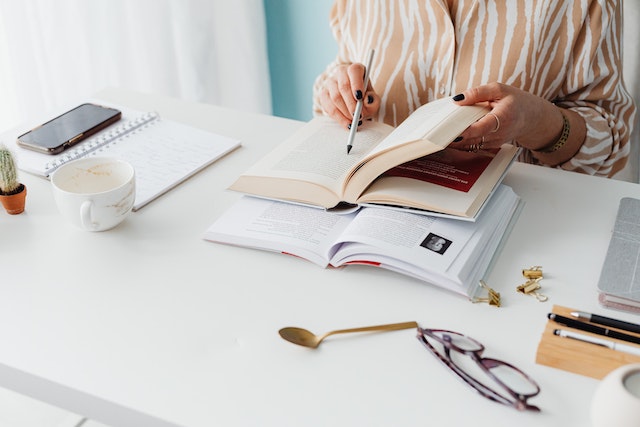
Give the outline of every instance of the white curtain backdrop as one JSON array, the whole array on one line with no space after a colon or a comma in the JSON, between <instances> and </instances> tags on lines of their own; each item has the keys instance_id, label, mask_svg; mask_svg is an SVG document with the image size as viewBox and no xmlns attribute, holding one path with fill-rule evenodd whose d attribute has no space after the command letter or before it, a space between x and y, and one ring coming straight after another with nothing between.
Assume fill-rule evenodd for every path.
<instances>
[{"instance_id":1,"label":"white curtain backdrop","mask_svg":"<svg viewBox=\"0 0 640 427\"><path fill-rule=\"evenodd\" d=\"M270 113L271 107L263 0L0 0L0 131L75 101L85 99L105 87L122 87L144 92L158 93L185 99L227 106L253 112Z\"/></svg>"}]
</instances>

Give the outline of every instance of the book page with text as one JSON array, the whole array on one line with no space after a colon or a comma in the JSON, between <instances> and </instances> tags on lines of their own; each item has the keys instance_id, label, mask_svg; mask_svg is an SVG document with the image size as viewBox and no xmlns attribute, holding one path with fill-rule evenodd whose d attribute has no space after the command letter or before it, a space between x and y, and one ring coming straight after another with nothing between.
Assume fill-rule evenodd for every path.
<instances>
[{"instance_id":1,"label":"book page with text","mask_svg":"<svg viewBox=\"0 0 640 427\"><path fill-rule=\"evenodd\" d=\"M366 122L357 132L352 151L347 155L346 147L348 132L329 117L316 117L309 122L242 174L230 188L237 191L279 199L292 200L331 207L343 200L342 195L343 182L348 171L352 168L394 128L387 125L375 122ZM261 185L267 181L269 185Z\"/></svg>"},{"instance_id":2,"label":"book page with text","mask_svg":"<svg viewBox=\"0 0 640 427\"><path fill-rule=\"evenodd\" d=\"M445 147L470 124L486 114L490 110L481 106L460 106L454 103L451 98L442 98L423 105L416 110L406 119L366 157L375 157L398 146L425 139L441 147ZM444 127L444 133L439 130Z\"/></svg>"},{"instance_id":3,"label":"book page with text","mask_svg":"<svg viewBox=\"0 0 640 427\"><path fill-rule=\"evenodd\" d=\"M357 132L352 151L347 156L346 147L348 132L337 123L328 117L316 117L248 170L245 174L273 176L311 181L332 188L337 183L342 181L344 174L360 160L386 136L391 129L386 125L373 122L368 122Z\"/></svg>"},{"instance_id":4,"label":"book page with text","mask_svg":"<svg viewBox=\"0 0 640 427\"><path fill-rule=\"evenodd\" d=\"M400 211L374 208L363 208L341 236L341 241L345 242L331 260L332 265L340 265L342 258L354 253L349 249L353 242L367 245L369 249L366 253L361 253L366 261L374 261L378 254L393 258L399 259L414 265L420 265L437 272L444 273L454 261L472 236L476 229L473 223L414 214Z\"/></svg>"},{"instance_id":5,"label":"book page with text","mask_svg":"<svg viewBox=\"0 0 640 427\"><path fill-rule=\"evenodd\" d=\"M411 214L407 212L374 208L362 208L358 215L345 231L341 237L344 242L331 260L332 265L356 264L360 263L369 265L377 263L380 267L414 277L468 296L483 277L519 201L519 197L508 187L501 185L487 207L484 213L475 223L444 218L440 218Z\"/></svg>"},{"instance_id":6,"label":"book page with text","mask_svg":"<svg viewBox=\"0 0 640 427\"><path fill-rule=\"evenodd\" d=\"M327 266L334 243L353 218L354 214L340 215L329 213L322 209L251 197L244 196L229 209L206 231L204 238L210 241L291 254L303 258L323 267Z\"/></svg>"}]
</instances>

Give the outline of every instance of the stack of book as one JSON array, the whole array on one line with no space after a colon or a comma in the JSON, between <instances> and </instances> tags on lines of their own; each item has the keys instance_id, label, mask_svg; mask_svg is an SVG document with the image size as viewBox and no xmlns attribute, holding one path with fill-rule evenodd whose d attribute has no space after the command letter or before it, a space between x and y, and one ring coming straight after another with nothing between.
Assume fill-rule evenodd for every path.
<instances>
[{"instance_id":1,"label":"stack of book","mask_svg":"<svg viewBox=\"0 0 640 427\"><path fill-rule=\"evenodd\" d=\"M517 214L521 199L501 181L519 150L507 143L499 149L468 152L447 148L448 144L472 123L488 112L481 106L460 107L447 98L424 105L397 128L375 122L365 122L359 130L350 153L346 154L347 131L328 118L319 117L312 120L238 178L229 188L246 194L206 231L204 238L211 241L291 254L311 261L323 267L339 267L354 264L373 265L402 273L474 299L482 289L479 282L485 277L493 259Z\"/></svg>"}]
</instances>

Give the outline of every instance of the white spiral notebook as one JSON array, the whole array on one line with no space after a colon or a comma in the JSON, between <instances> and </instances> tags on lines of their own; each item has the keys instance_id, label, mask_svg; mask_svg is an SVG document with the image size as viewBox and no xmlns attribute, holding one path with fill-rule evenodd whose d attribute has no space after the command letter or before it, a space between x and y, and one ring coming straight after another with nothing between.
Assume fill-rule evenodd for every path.
<instances>
[{"instance_id":1,"label":"white spiral notebook","mask_svg":"<svg viewBox=\"0 0 640 427\"><path fill-rule=\"evenodd\" d=\"M161 118L157 113L135 111L115 105L110 105L122 111L122 119L92 137L57 155L43 154L20 147L16 144L16 137L30 128L26 127L8 132L0 136L0 141L12 149L17 161L18 168L23 171L47 177L61 165L74 159L92 156L103 156L120 158L133 164L136 174L136 198L133 210L137 210L171 189L229 152L240 146L240 141L224 136Z\"/></svg>"}]
</instances>

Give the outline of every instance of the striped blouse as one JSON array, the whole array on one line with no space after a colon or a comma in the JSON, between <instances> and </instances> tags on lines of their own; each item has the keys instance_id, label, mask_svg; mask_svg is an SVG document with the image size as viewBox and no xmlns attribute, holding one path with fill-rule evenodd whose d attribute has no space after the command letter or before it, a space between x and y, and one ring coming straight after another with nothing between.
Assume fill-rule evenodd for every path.
<instances>
[{"instance_id":1,"label":"striped blouse","mask_svg":"<svg viewBox=\"0 0 640 427\"><path fill-rule=\"evenodd\" d=\"M339 46L338 56L316 80L314 87L314 114L322 114L317 92L336 65L363 61L369 48L374 48L376 52L370 76L372 84L382 101L378 119L395 126L421 105L435 99L456 94L468 88L495 81L511 85L573 110L583 116L587 125L587 137L578 154L558 167L594 175L611 176L623 167L629 155L629 138L635 113L635 106L623 83L621 62L622 6L618 0L336 0L330 14L330 23ZM533 164L538 161L525 149L519 159Z\"/></svg>"}]
</instances>

